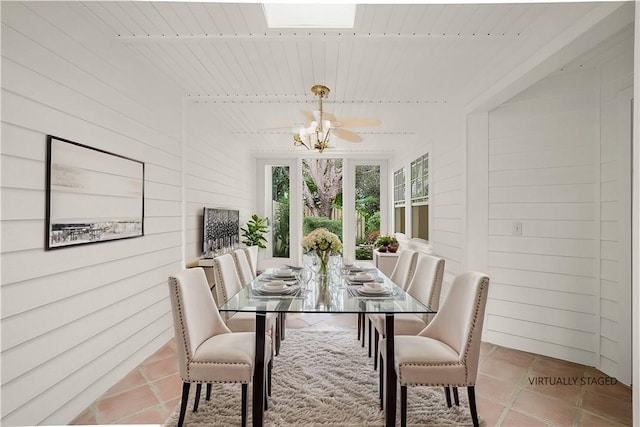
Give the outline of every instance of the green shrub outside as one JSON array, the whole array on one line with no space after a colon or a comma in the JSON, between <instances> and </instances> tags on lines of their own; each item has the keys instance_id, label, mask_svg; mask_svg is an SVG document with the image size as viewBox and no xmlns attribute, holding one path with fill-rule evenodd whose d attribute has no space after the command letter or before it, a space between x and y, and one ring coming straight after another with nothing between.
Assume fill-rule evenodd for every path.
<instances>
[{"instance_id":1,"label":"green shrub outside","mask_svg":"<svg viewBox=\"0 0 640 427\"><path fill-rule=\"evenodd\" d=\"M332 220L326 217L305 217L303 220L303 233L305 236L315 229L320 228L326 228L331 232L337 235L342 242L342 220Z\"/></svg>"},{"instance_id":2,"label":"green shrub outside","mask_svg":"<svg viewBox=\"0 0 640 427\"><path fill-rule=\"evenodd\" d=\"M275 257L287 258L290 254L289 211L289 202L288 198L283 198L278 205L273 222L273 236L274 240L273 255Z\"/></svg>"},{"instance_id":3,"label":"green shrub outside","mask_svg":"<svg viewBox=\"0 0 640 427\"><path fill-rule=\"evenodd\" d=\"M380 213L376 212L368 218L367 219L365 225L365 232L368 234L374 231L379 230L380 230Z\"/></svg>"},{"instance_id":4,"label":"green shrub outside","mask_svg":"<svg viewBox=\"0 0 640 427\"><path fill-rule=\"evenodd\" d=\"M373 259L373 255L372 248L360 247L356 249L356 260L371 260Z\"/></svg>"}]
</instances>

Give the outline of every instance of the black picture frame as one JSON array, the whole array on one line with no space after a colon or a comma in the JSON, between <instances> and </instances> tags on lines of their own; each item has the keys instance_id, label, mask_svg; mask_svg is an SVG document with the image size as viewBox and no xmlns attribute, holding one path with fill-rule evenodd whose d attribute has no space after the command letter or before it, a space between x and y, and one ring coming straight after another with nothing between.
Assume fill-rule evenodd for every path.
<instances>
[{"instance_id":1,"label":"black picture frame","mask_svg":"<svg viewBox=\"0 0 640 427\"><path fill-rule=\"evenodd\" d=\"M46 250L139 237L144 236L144 163L140 161L51 135L47 135L46 192L46 219L45 246Z\"/></svg>"},{"instance_id":2,"label":"black picture frame","mask_svg":"<svg viewBox=\"0 0 640 427\"><path fill-rule=\"evenodd\" d=\"M216 251L231 247L239 242L239 235L240 231L239 220L239 210L203 207L203 254L206 256Z\"/></svg>"}]
</instances>

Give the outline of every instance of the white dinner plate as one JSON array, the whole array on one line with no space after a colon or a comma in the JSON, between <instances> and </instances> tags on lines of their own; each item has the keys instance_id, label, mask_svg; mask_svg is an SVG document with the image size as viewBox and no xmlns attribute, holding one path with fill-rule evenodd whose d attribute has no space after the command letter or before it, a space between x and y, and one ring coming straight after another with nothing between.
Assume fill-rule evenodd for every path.
<instances>
[{"instance_id":1,"label":"white dinner plate","mask_svg":"<svg viewBox=\"0 0 640 427\"><path fill-rule=\"evenodd\" d=\"M297 289L292 287L285 287L276 289L262 286L264 287L257 288L258 291L262 293L269 294L274 294L276 295L281 294L281 295L294 293Z\"/></svg>"},{"instance_id":2,"label":"white dinner plate","mask_svg":"<svg viewBox=\"0 0 640 427\"><path fill-rule=\"evenodd\" d=\"M386 288L381 288L376 290L372 289L366 289L362 288L357 291L364 295L381 295L390 294L390 290Z\"/></svg>"},{"instance_id":3,"label":"white dinner plate","mask_svg":"<svg viewBox=\"0 0 640 427\"><path fill-rule=\"evenodd\" d=\"M261 282L268 283L275 281L282 281L289 285L290 285L296 282L296 281L295 277L285 278L265 277L264 277L260 279Z\"/></svg>"}]
</instances>

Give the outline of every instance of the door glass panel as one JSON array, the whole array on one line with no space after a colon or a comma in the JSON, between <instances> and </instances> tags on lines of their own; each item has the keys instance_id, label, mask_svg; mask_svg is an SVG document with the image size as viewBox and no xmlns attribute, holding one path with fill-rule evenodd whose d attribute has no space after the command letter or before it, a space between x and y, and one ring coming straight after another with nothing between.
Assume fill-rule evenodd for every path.
<instances>
[{"instance_id":1,"label":"door glass panel","mask_svg":"<svg viewBox=\"0 0 640 427\"><path fill-rule=\"evenodd\" d=\"M373 255L372 251L374 242L380 233L380 165L356 165L355 170L355 234L356 238L355 255L355 259L362 260L373 260Z\"/></svg>"},{"instance_id":2,"label":"door glass panel","mask_svg":"<svg viewBox=\"0 0 640 427\"><path fill-rule=\"evenodd\" d=\"M272 211L271 216L272 220L272 253L274 258L289 258L290 254L290 171L288 166L272 166Z\"/></svg>"},{"instance_id":3,"label":"door glass panel","mask_svg":"<svg viewBox=\"0 0 640 427\"><path fill-rule=\"evenodd\" d=\"M303 184L303 236L318 228L326 228L333 233L339 236L342 242L342 180L343 176L342 165L342 159L315 158L302 160Z\"/></svg>"}]
</instances>

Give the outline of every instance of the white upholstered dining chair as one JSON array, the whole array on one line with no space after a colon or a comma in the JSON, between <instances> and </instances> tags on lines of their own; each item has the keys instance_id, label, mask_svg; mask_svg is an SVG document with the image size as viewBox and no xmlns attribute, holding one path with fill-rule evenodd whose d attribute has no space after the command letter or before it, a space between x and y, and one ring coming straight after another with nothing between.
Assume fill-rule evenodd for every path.
<instances>
[{"instance_id":1,"label":"white upholstered dining chair","mask_svg":"<svg viewBox=\"0 0 640 427\"><path fill-rule=\"evenodd\" d=\"M256 244L252 246L248 246L244 249L246 253L254 276L257 277L258 275L258 256L259 248Z\"/></svg>"},{"instance_id":2,"label":"white upholstered dining chair","mask_svg":"<svg viewBox=\"0 0 640 427\"><path fill-rule=\"evenodd\" d=\"M406 290L409 283L413 275L416 263L418 253L416 251L409 249L403 249L398 252L398 258L395 266L389 278L395 285L405 290ZM371 357L371 348L372 320L367 316L359 315L358 322L362 324L362 346L364 347L365 340L366 324L368 324L369 346L369 357Z\"/></svg>"},{"instance_id":3,"label":"white upholstered dining chair","mask_svg":"<svg viewBox=\"0 0 640 427\"><path fill-rule=\"evenodd\" d=\"M395 266L389 278L396 285L404 290L406 290L414 272L417 256L418 255L416 251L409 249L403 249L398 252L398 258Z\"/></svg>"},{"instance_id":4,"label":"white upholstered dining chair","mask_svg":"<svg viewBox=\"0 0 640 427\"><path fill-rule=\"evenodd\" d=\"M240 279L236 266L234 258L231 254L225 254L214 258L214 273L216 285L220 289L219 294L220 304L224 304L233 296L241 290L244 286ZM234 332L251 332L255 331L255 313L249 312L237 312L232 314L225 313L225 322L229 329ZM271 336L275 338L273 349L277 356L280 346L280 339L277 313L268 313L266 319L266 330L271 332Z\"/></svg>"},{"instance_id":5,"label":"white upholstered dining chair","mask_svg":"<svg viewBox=\"0 0 640 427\"><path fill-rule=\"evenodd\" d=\"M207 401L211 397L211 383L242 383L242 426L246 425L247 411L247 386L253 380L255 356L255 334L250 332L231 332L224 323L211 294L203 268L190 268L169 277L168 283L174 323L175 338L180 374L183 386L178 426L183 426L191 382L197 385L193 412L197 412L202 383L207 383ZM271 352L265 352L266 373L269 377L266 383L270 384L271 366ZM270 337L265 336L265 346L270 345Z\"/></svg>"},{"instance_id":6,"label":"white upholstered dining chair","mask_svg":"<svg viewBox=\"0 0 640 427\"><path fill-rule=\"evenodd\" d=\"M445 264L444 258L437 257L421 253L417 255L415 271L406 291L411 296L430 308L434 311L438 311ZM409 313L399 313L394 316L394 335L416 335L425 328L433 316L432 314L425 314L421 315ZM385 330L385 315L375 313L368 316L374 327L375 335L373 341L375 346L374 351L374 370L377 366L379 337L384 336Z\"/></svg>"},{"instance_id":7,"label":"white upholstered dining chair","mask_svg":"<svg viewBox=\"0 0 640 427\"><path fill-rule=\"evenodd\" d=\"M256 277L253 272L249 261L247 257L247 254L244 249L236 249L232 253L237 271L242 284L246 286L248 284Z\"/></svg>"},{"instance_id":8,"label":"white upholstered dining chair","mask_svg":"<svg viewBox=\"0 0 640 427\"><path fill-rule=\"evenodd\" d=\"M456 276L441 307L428 326L416 336L403 335L394 337L394 364L401 388L401 425L406 427L407 386L444 386L448 406L450 406L449 387L454 387L454 394L457 398L457 387L467 387L470 410L474 426L479 426L475 397L475 385L477 377L483 323L490 279L484 274L475 272L468 272ZM386 344L386 338L380 341L380 390L382 395L383 385L383 375Z\"/></svg>"}]
</instances>

